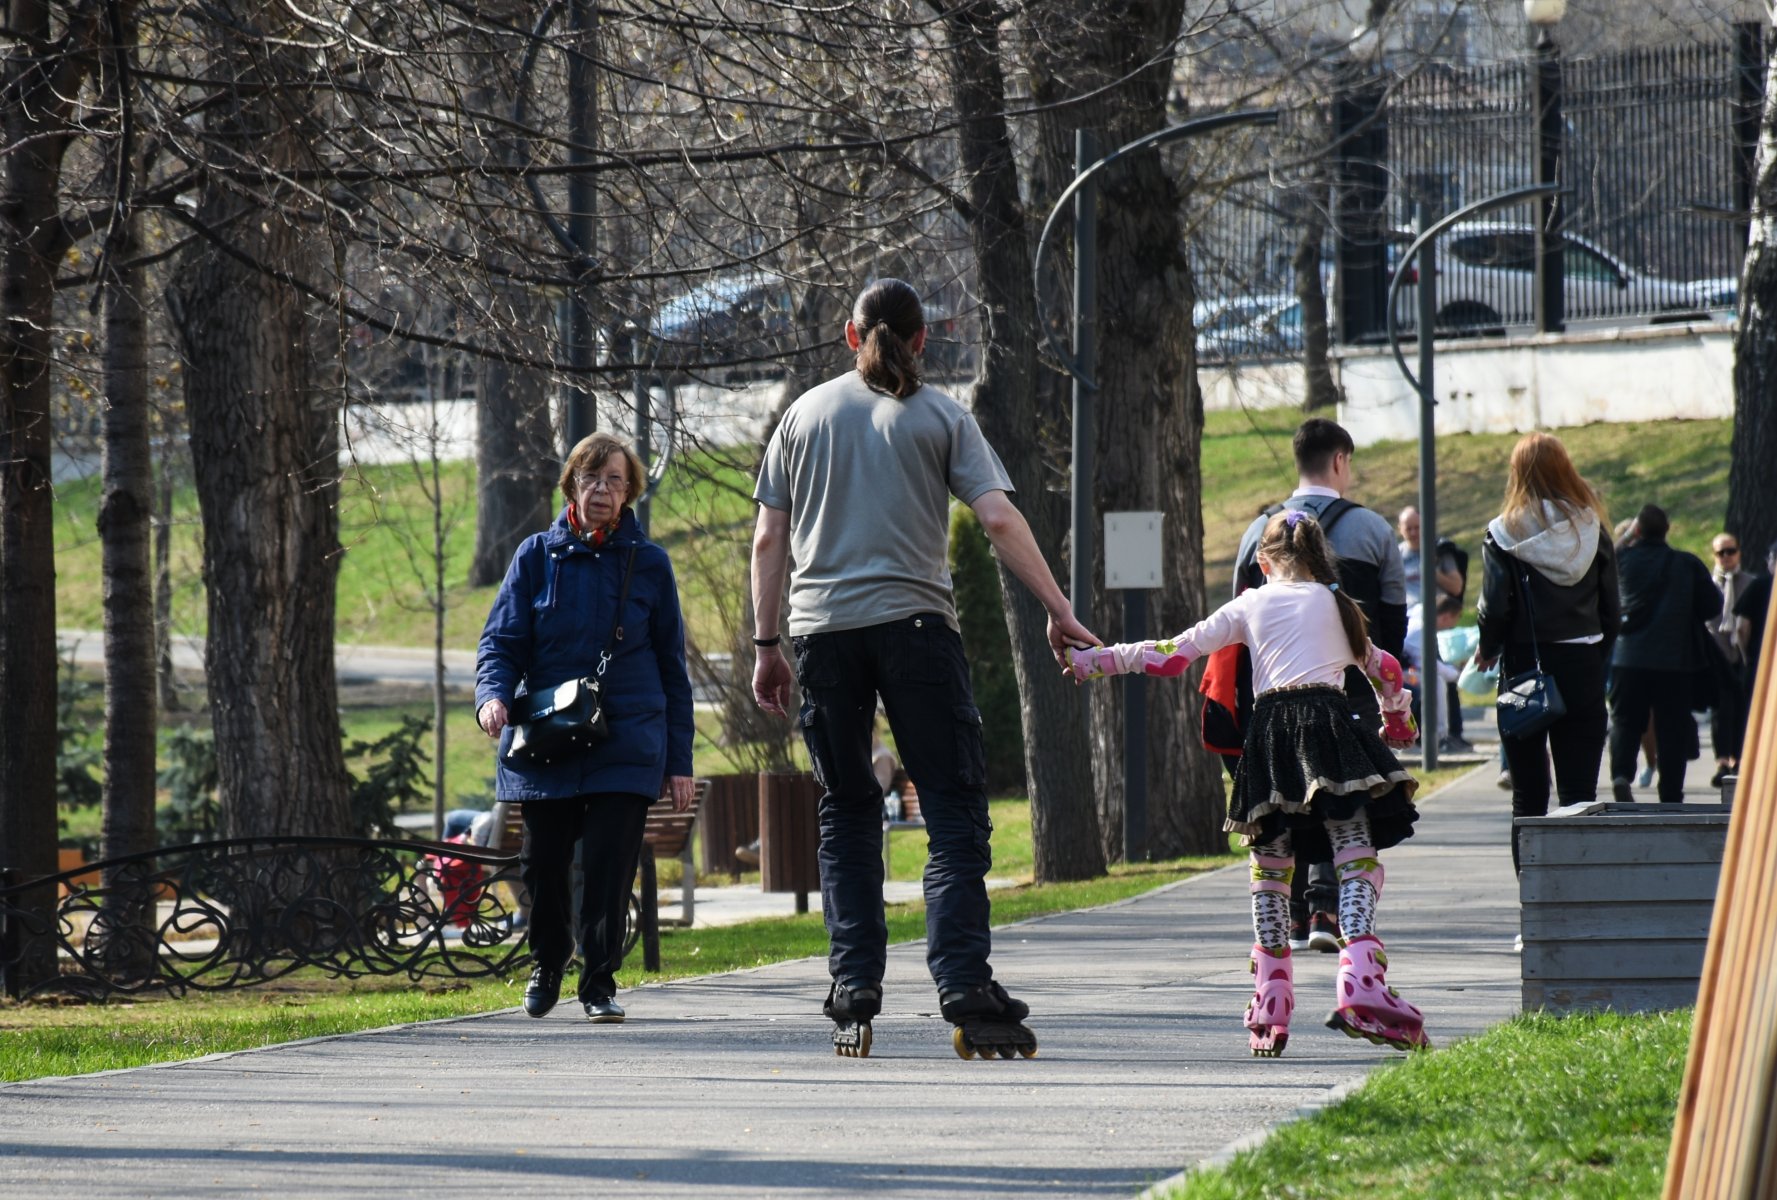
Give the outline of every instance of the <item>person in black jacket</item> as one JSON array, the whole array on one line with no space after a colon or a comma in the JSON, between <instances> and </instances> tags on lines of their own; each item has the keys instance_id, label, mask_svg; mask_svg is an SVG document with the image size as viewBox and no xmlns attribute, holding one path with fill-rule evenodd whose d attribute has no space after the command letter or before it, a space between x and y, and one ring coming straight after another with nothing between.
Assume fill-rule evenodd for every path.
<instances>
[{"instance_id":1,"label":"person in black jacket","mask_svg":"<svg viewBox=\"0 0 1777 1200\"><path fill-rule=\"evenodd\" d=\"M1555 679L1567 712L1543 732L1524 738L1502 739L1511 776L1513 817L1547 815L1550 795L1550 759L1554 768L1554 788L1563 806L1593 801L1606 739L1605 675L1618 625L1617 567L1603 503L1589 483L1579 474L1558 437L1535 432L1521 439L1512 452L1502 514L1490 523L1482 545L1483 581L1477 612L1480 639L1475 662L1482 670L1501 660L1501 683L1541 666ZM1519 861L1519 836L1515 826L1511 845L1515 870Z\"/></svg>"},{"instance_id":2,"label":"person in black jacket","mask_svg":"<svg viewBox=\"0 0 1777 1200\"><path fill-rule=\"evenodd\" d=\"M1619 802L1633 801L1630 781L1640 737L1652 712L1657 744L1659 800L1663 803L1681 803L1687 762L1700 754L1697 724L1692 715L1694 674L1705 665L1700 652L1704 626L1719 621L1723 602L1706 566L1693 554L1673 549L1666 541L1670 521L1662 508L1649 504L1636 517L1637 542L1623 552L1620 568L1622 606L1620 634L1613 654L1610 690L1610 752L1613 795Z\"/></svg>"}]
</instances>

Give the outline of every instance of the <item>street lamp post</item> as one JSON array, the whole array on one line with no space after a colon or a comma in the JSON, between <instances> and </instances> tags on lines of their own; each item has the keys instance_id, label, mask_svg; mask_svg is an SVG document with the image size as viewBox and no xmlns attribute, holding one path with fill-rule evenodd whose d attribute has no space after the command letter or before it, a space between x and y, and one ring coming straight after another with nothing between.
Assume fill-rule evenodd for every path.
<instances>
[{"instance_id":1,"label":"street lamp post","mask_svg":"<svg viewBox=\"0 0 1777 1200\"><path fill-rule=\"evenodd\" d=\"M1386 296L1386 328L1389 345L1399 371L1418 396L1420 408L1420 471L1422 600L1436 589L1424 586L1428 579L1435 580L1436 468L1434 429L1435 396L1433 390L1435 295L1435 255L1430 252L1437 238L1451 227L1489 211L1515 204L1544 200L1557 189L1552 184L1526 186L1484 198L1433 220L1431 206L1439 202L1435 191L1421 196L1417 236L1400 257ZM1419 374L1409 368L1401 350L1395 302L1401 286L1414 268L1419 271L1418 282L1420 306L1417 327ZM1421 666L1422 688L1422 713L1436 714L1431 684L1436 678L1435 607L1428 605L1422 612L1426 636ZM1424 738L1424 761L1427 768L1437 765L1435 730Z\"/></svg>"},{"instance_id":2,"label":"street lamp post","mask_svg":"<svg viewBox=\"0 0 1777 1200\"><path fill-rule=\"evenodd\" d=\"M1563 86L1560 52L1552 31L1565 14L1567 0L1524 0L1523 10L1535 33L1531 80L1532 104L1537 120L1537 149L1533 179L1537 185L1556 185L1564 143ZM1564 330L1564 247L1561 229L1564 215L1559 193L1553 191L1537 202L1535 225L1537 273L1534 307L1535 329L1540 333L1555 333Z\"/></svg>"}]
</instances>

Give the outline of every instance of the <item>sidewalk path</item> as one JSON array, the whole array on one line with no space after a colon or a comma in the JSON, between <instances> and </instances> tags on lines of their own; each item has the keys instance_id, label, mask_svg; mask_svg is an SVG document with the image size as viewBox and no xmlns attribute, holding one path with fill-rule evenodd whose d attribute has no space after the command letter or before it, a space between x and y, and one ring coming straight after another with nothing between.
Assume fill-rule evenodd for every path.
<instances>
[{"instance_id":1,"label":"sidewalk path","mask_svg":"<svg viewBox=\"0 0 1777 1200\"><path fill-rule=\"evenodd\" d=\"M254 1189L284 1196L403 1195L470 1198L562 1191L599 1196L1130 1196L1401 1055L1335 1034L1318 1023L1332 997L1333 955L1300 956L1298 1021L1283 1059L1249 1058L1240 1019L1248 987L1245 871L1236 867L1103 909L1056 915L1001 929L995 938L997 975L1031 1004L1042 1053L1034 1061L962 1061L953 1054L917 944L894 948L872 1058L835 1058L818 1005L826 990L824 961L809 960L625 992L627 1025L589 1026L570 1003L540 1022L512 1011L137 1070L0 1087L0 1194L23 1196L235 1196ZM1427 1011L1432 1038L1441 1045L1510 1017L1519 1007L1516 892L1507 854L1508 801L1484 766L1426 803L1418 837L1389 853L1381 926L1393 959L1391 982Z\"/></svg>"}]
</instances>

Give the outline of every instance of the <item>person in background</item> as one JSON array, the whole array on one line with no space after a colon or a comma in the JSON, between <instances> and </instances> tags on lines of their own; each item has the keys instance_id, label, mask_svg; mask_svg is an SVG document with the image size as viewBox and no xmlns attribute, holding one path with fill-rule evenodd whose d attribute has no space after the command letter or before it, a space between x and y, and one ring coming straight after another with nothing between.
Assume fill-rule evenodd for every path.
<instances>
[{"instance_id":1,"label":"person in background","mask_svg":"<svg viewBox=\"0 0 1777 1200\"><path fill-rule=\"evenodd\" d=\"M1606 739L1605 675L1618 625L1617 563L1602 499L1577 470L1558 437L1535 432L1519 440L1510 457L1502 513L1490 522L1482 544L1483 580L1477 611L1480 639L1475 662L1480 670L1499 664L1502 691L1515 678L1540 666L1554 679L1566 704L1566 714L1542 732L1523 738L1501 738L1511 773L1513 817L1547 815L1553 762L1554 789L1563 805L1593 801ZM1514 825L1511 847L1515 871L1519 865L1519 832Z\"/></svg>"},{"instance_id":2,"label":"person in background","mask_svg":"<svg viewBox=\"0 0 1777 1200\"><path fill-rule=\"evenodd\" d=\"M1624 551L1620 562L1621 624L1612 659L1610 690L1610 771L1614 798L1621 803L1634 802L1630 781L1640 740L1651 713L1656 733L1659 799L1663 803L1681 803L1687 762L1700 754L1696 721L1692 715L1694 674L1704 665L1697 641L1697 626L1719 620L1723 600L1700 558L1667 545L1668 516L1658 505L1646 504L1636 516L1636 543Z\"/></svg>"},{"instance_id":3,"label":"person in background","mask_svg":"<svg viewBox=\"0 0 1777 1200\"><path fill-rule=\"evenodd\" d=\"M1749 697L1757 683L1757 673L1772 598L1773 577L1777 577L1777 541L1773 541L1768 550L1765 561L1766 573L1752 582L1735 605L1737 641L1745 656L1746 664L1747 693Z\"/></svg>"},{"instance_id":4,"label":"person in background","mask_svg":"<svg viewBox=\"0 0 1777 1200\"><path fill-rule=\"evenodd\" d=\"M1744 568L1740 542L1737 536L1723 532L1712 540L1713 569L1711 578L1722 595L1723 613L1708 627L1730 668L1736 685L1729 694L1719 695L1711 717L1711 741L1716 760L1716 770L1710 781L1712 787L1719 787L1724 777L1737 772L1750 692L1746 684L1752 665L1747 659L1738 638L1738 619L1735 612L1740 599L1755 581L1754 572Z\"/></svg>"},{"instance_id":5,"label":"person in background","mask_svg":"<svg viewBox=\"0 0 1777 1200\"><path fill-rule=\"evenodd\" d=\"M1423 599L1424 577L1421 547L1422 520L1418 508L1408 505L1397 517L1408 610L1406 642L1409 647L1419 638L1423 620ZM1459 614L1466 585L1466 555L1459 558L1455 544L1447 538L1440 538L1433 556L1433 585L1436 589L1435 603L1441 613L1441 601L1448 596L1457 599ZM1472 753L1474 748L1463 736L1459 693L1452 679L1445 688L1440 715L1439 750L1448 753ZM1407 655L1416 661L1416 651L1409 649ZM1440 629L1453 627L1440 623ZM1415 689L1415 704L1419 694Z\"/></svg>"},{"instance_id":6,"label":"person in background","mask_svg":"<svg viewBox=\"0 0 1777 1200\"><path fill-rule=\"evenodd\" d=\"M683 812L693 803L693 712L678 591L668 553L643 535L631 505L645 487L644 465L626 440L596 432L572 448L558 482L566 504L551 526L521 543L494 600L477 650L477 723L498 742L496 800L523 803L522 879L531 900L530 937L535 966L523 997L526 1013L539 1019L553 1009L574 947L572 861L580 845L583 879L579 913L581 969L577 995L588 1019L598 1023L620 1023L626 1014L615 998L631 888L641 852L647 808L663 793ZM546 764L508 755L514 738L509 712L517 696L596 676L610 731L607 739Z\"/></svg>"}]
</instances>

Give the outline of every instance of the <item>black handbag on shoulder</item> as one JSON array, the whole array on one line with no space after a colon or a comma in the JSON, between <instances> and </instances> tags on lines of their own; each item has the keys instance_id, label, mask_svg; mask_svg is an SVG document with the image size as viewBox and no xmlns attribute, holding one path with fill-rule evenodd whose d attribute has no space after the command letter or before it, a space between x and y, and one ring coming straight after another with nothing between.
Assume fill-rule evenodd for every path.
<instances>
[{"instance_id":1,"label":"black handbag on shoulder","mask_svg":"<svg viewBox=\"0 0 1777 1200\"><path fill-rule=\"evenodd\" d=\"M621 618L629 589L636 550L632 547L627 561L611 633L592 676L568 680L552 688L515 697L511 719L514 734L504 756L510 761L546 765L590 749L610 736L602 699L601 679L612 656L611 646L623 638Z\"/></svg>"},{"instance_id":2,"label":"black handbag on shoulder","mask_svg":"<svg viewBox=\"0 0 1777 1200\"><path fill-rule=\"evenodd\" d=\"M1531 601L1527 567L1519 564L1518 583L1530 631L1535 669L1501 682L1496 703L1496 724L1501 737L1517 740L1534 736L1544 731L1566 714L1566 706L1554 678L1543 671L1534 631L1534 613Z\"/></svg>"}]
</instances>

